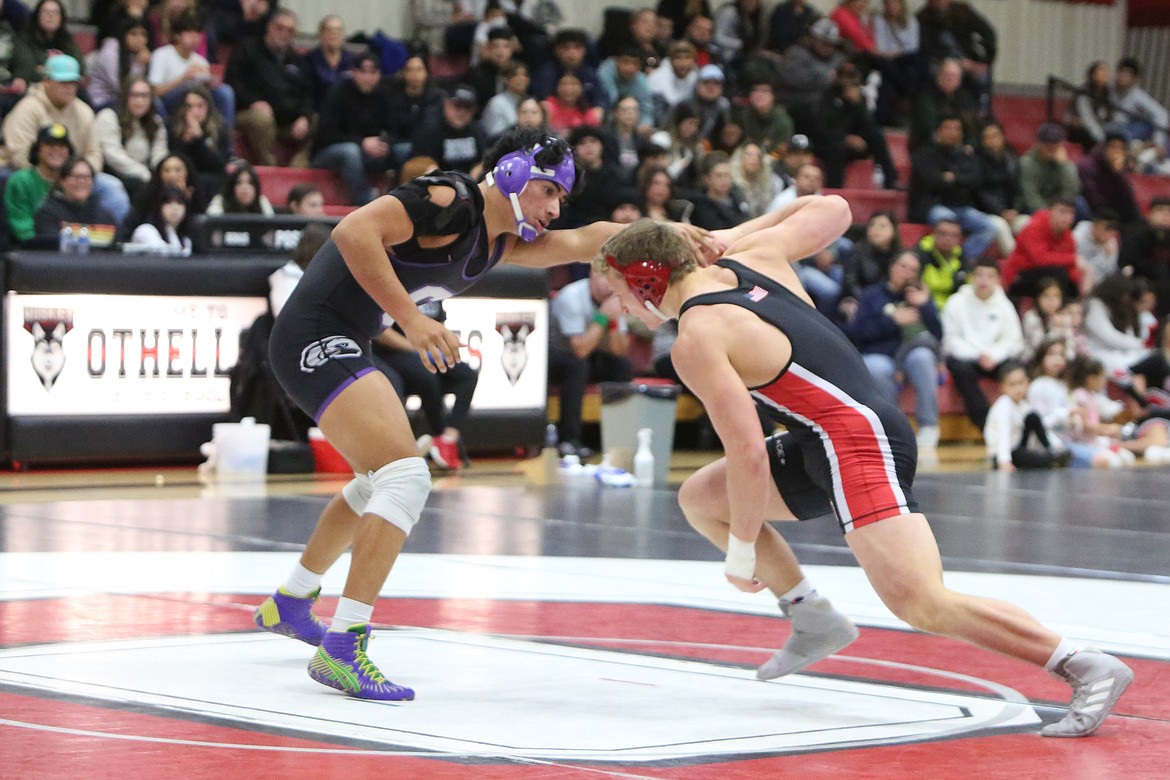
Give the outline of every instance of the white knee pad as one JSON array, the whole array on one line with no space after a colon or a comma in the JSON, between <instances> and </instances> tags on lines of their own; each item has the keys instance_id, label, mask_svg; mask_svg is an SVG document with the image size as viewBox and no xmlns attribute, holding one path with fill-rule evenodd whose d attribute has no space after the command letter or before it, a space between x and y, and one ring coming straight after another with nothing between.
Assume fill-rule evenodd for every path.
<instances>
[{"instance_id":1,"label":"white knee pad","mask_svg":"<svg viewBox=\"0 0 1170 780\"><path fill-rule=\"evenodd\" d=\"M363 512L377 515L404 531L408 535L419 519L431 487L431 479L429 470L424 459L420 457L408 457L388 464L368 476L373 489Z\"/></svg>"},{"instance_id":2,"label":"white knee pad","mask_svg":"<svg viewBox=\"0 0 1170 780\"><path fill-rule=\"evenodd\" d=\"M341 491L343 497L352 511L359 516L363 515L366 511L366 507L372 492L372 484L368 474L355 474L355 478L346 484Z\"/></svg>"}]
</instances>

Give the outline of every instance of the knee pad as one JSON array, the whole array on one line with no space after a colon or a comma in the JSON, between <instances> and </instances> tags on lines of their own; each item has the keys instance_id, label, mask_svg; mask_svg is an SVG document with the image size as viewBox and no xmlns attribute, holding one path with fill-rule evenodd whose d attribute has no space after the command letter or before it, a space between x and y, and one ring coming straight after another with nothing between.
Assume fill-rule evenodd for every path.
<instances>
[{"instance_id":1,"label":"knee pad","mask_svg":"<svg viewBox=\"0 0 1170 780\"><path fill-rule=\"evenodd\" d=\"M346 484L341 491L342 496L352 511L359 516L364 514L372 492L372 484L369 476L364 474L355 474L355 478Z\"/></svg>"},{"instance_id":2,"label":"knee pad","mask_svg":"<svg viewBox=\"0 0 1170 780\"><path fill-rule=\"evenodd\" d=\"M420 457L408 457L388 464L368 475L372 488L371 494L365 506L365 513L375 514L402 530L408 535L419 519L431 487L431 479L429 470L424 459Z\"/></svg>"}]
</instances>

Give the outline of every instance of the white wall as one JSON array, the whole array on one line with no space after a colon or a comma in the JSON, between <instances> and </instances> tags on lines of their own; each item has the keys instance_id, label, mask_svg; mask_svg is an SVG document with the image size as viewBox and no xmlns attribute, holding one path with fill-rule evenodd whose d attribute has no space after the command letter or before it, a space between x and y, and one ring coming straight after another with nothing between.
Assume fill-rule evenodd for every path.
<instances>
[{"instance_id":1,"label":"white wall","mask_svg":"<svg viewBox=\"0 0 1170 780\"><path fill-rule=\"evenodd\" d=\"M996 78L1003 84L1042 86L1050 73L1080 84L1088 63L1096 59L1115 62L1122 53L1125 35L1125 1L1121 0L1113 6L1072 4L1042 0L973 0L973 4L995 25L999 34L999 55ZM328 13L342 13L350 31L383 29L387 34L398 37L410 37L414 8L442 12L445 3L441 0L333 0L282 0L282 4L299 13L301 31L313 31L320 17ZM600 32L603 9L613 6L632 8L653 7L657 0L631 0L621 3L604 0L557 0L565 16L565 26L582 27L596 34ZM829 10L836 5L835 0L811 0L816 7ZM921 7L922 3L911 1L911 8ZM880 0L873 0L873 7L880 8ZM776 3L765 0L769 9Z\"/></svg>"}]
</instances>

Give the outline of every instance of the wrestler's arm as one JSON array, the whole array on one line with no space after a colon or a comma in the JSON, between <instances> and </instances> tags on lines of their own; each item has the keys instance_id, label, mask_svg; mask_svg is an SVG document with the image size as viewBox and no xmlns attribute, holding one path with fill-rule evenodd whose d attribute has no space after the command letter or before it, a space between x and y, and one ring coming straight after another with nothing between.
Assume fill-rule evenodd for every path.
<instances>
[{"instance_id":1,"label":"wrestler's arm","mask_svg":"<svg viewBox=\"0 0 1170 780\"><path fill-rule=\"evenodd\" d=\"M621 230L626 225L610 222L597 222L579 228L571 229L557 229L546 231L530 242L516 241L505 257L506 262L527 267L544 268L574 262L589 262L599 251L607 239ZM696 226L677 223L669 223L686 237L699 256L701 264L705 265L719 256L708 231Z\"/></svg>"},{"instance_id":2,"label":"wrestler's arm","mask_svg":"<svg viewBox=\"0 0 1170 780\"><path fill-rule=\"evenodd\" d=\"M344 217L331 234L354 278L376 303L402 327L408 339L428 367L432 365L427 355L442 355L447 366L454 366L459 360L459 340L440 323L421 313L387 260L386 248L409 240L414 233L414 227L402 203L394 196L388 195L376 199ZM431 187L431 199L440 206L449 205L455 194L449 187Z\"/></svg>"},{"instance_id":3,"label":"wrestler's arm","mask_svg":"<svg viewBox=\"0 0 1170 780\"><path fill-rule=\"evenodd\" d=\"M724 254L741 259L745 253L760 251L768 258L786 263L810 256L825 248L842 235L852 222L852 215L848 203L838 195L821 196L813 195L798 198L780 209L763 215L733 228L713 232L714 238L727 246Z\"/></svg>"},{"instance_id":4,"label":"wrestler's arm","mask_svg":"<svg viewBox=\"0 0 1170 780\"><path fill-rule=\"evenodd\" d=\"M753 399L731 361L725 339L734 337L713 307L698 307L687 312L680 322L679 334L671 353L674 366L683 384L701 400L722 443L727 461L727 489L730 505L730 532L743 542L754 543L764 523L764 510L768 502L771 476L768 457Z\"/></svg>"}]
</instances>

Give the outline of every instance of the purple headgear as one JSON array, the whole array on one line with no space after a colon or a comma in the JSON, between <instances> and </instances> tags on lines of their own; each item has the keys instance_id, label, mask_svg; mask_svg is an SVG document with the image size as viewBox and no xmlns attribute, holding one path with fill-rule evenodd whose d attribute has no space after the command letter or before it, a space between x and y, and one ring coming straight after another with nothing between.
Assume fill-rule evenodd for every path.
<instances>
[{"instance_id":1,"label":"purple headgear","mask_svg":"<svg viewBox=\"0 0 1170 780\"><path fill-rule=\"evenodd\" d=\"M566 152L562 161L553 168L542 168L535 160L536 155L544 148L538 144L526 150L518 150L502 156L489 176L488 183L495 186L511 201L520 238L525 241L533 241L539 233L537 228L525 221L518 199L519 195L531 180L541 180L553 182L562 188L566 193L571 192L575 181L575 164L571 152Z\"/></svg>"}]
</instances>

